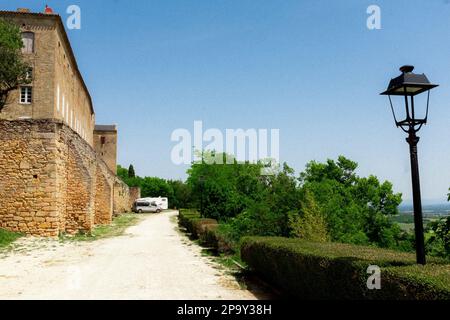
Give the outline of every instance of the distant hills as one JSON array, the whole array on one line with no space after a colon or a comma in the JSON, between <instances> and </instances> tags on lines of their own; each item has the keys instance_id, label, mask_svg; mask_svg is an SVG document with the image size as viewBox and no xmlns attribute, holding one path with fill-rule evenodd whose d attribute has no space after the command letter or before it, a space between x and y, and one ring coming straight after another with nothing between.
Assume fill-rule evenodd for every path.
<instances>
[{"instance_id":1,"label":"distant hills","mask_svg":"<svg viewBox=\"0 0 450 320\"><path fill-rule=\"evenodd\" d=\"M450 215L450 203L430 204L425 204L427 203L423 204L423 211L424 215ZM402 204L399 208L400 212L403 214L412 214L413 212L413 205L411 204Z\"/></svg>"}]
</instances>

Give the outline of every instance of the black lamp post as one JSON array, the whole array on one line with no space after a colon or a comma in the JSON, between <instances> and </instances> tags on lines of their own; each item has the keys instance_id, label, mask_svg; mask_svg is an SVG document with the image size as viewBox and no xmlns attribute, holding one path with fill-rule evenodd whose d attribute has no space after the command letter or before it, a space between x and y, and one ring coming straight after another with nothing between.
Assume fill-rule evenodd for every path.
<instances>
[{"instance_id":1,"label":"black lamp post","mask_svg":"<svg viewBox=\"0 0 450 320\"><path fill-rule=\"evenodd\" d=\"M387 90L380 94L389 96L389 100L396 125L409 135L407 141L410 147L411 166L415 225L415 236L417 259L417 264L426 265L426 260L424 238L423 217L422 210L419 171L417 149L417 145L420 139L416 134L423 126L427 124L430 98L430 90L439 85L432 84L424 74L417 74L413 73L414 67L406 65L399 69L402 73L399 77L392 79ZM405 120L398 121L392 99L392 96L399 96L404 99L405 107ZM417 116L417 110L415 108L415 96L423 93L428 93L427 102L425 111L423 117Z\"/></svg>"}]
</instances>

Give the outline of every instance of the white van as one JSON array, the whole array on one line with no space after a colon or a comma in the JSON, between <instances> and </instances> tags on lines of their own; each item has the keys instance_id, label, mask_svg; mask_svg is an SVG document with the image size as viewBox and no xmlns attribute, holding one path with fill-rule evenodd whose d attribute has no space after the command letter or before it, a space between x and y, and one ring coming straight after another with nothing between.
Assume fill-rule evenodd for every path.
<instances>
[{"instance_id":1,"label":"white van","mask_svg":"<svg viewBox=\"0 0 450 320\"><path fill-rule=\"evenodd\" d=\"M133 212L138 213L160 213L162 210L156 203L147 201L138 200L134 203L133 208Z\"/></svg>"},{"instance_id":2,"label":"white van","mask_svg":"<svg viewBox=\"0 0 450 320\"><path fill-rule=\"evenodd\" d=\"M161 197L157 198L144 198L136 200L138 201L144 201L152 203L156 203L162 210L168 210L169 208L168 198L164 198Z\"/></svg>"}]
</instances>

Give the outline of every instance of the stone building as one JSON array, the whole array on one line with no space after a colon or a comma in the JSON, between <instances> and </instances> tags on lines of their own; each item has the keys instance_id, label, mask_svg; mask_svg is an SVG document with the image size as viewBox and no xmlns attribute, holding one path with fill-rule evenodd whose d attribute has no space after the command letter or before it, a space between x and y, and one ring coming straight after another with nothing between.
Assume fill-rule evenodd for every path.
<instances>
[{"instance_id":1,"label":"stone building","mask_svg":"<svg viewBox=\"0 0 450 320\"><path fill-rule=\"evenodd\" d=\"M0 228L40 236L56 236L61 233L74 234L81 231L90 231L94 225L111 223L113 215L129 211L132 203L140 195L138 190L131 190L116 175L117 151L117 126L96 126L94 109L91 97L79 69L61 18L48 9L43 13L32 13L23 8L17 11L0 11L0 17L20 26L24 45L22 52L24 58L31 66L29 73L31 83L9 94L6 106L0 111Z\"/></svg>"}]
</instances>

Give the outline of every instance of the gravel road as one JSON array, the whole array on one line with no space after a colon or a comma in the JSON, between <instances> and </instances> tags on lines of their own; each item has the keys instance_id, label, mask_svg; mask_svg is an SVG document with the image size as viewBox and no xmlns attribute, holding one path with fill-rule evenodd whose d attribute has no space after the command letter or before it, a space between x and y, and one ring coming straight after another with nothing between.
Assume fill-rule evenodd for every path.
<instances>
[{"instance_id":1,"label":"gravel road","mask_svg":"<svg viewBox=\"0 0 450 320\"><path fill-rule=\"evenodd\" d=\"M210 259L201 255L201 248L189 242L185 236L179 233L175 221L176 212L171 211L164 214L144 216L139 224L128 229L124 236L91 242L62 243L57 240L50 240L27 238L20 240L15 250L0 257L0 299L56 299L60 300L133 299L177 300L210 299L256 299L250 291L241 289L236 280Z\"/></svg>"}]
</instances>

